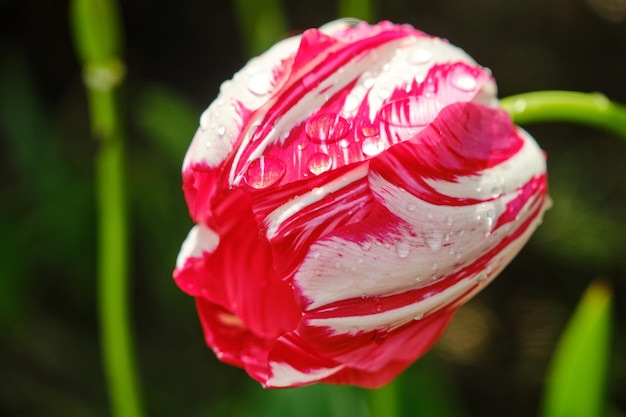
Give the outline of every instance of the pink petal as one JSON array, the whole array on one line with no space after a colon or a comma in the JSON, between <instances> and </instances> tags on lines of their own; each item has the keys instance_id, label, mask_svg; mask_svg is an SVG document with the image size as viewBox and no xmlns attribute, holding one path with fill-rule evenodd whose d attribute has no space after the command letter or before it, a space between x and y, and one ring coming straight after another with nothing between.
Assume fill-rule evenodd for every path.
<instances>
[{"instance_id":1,"label":"pink petal","mask_svg":"<svg viewBox=\"0 0 626 417\"><path fill-rule=\"evenodd\" d=\"M219 243L212 252L205 252L200 256L192 256L180 262L184 264L175 271L175 278L180 287L196 297L202 297L222 307L241 319L247 329L260 338L275 338L295 327L301 315L295 304L290 286L277 277L272 264L272 249L266 240L256 232L258 226L251 211L249 195L239 189L225 193L219 204L213 207L213 222L217 225L215 231L219 236Z\"/></svg>"}]
</instances>

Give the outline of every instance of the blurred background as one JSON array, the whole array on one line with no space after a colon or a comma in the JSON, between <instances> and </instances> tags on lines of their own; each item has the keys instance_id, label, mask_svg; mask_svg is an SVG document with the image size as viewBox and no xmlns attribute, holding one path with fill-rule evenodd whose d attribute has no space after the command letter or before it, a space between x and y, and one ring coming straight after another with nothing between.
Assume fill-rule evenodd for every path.
<instances>
[{"instance_id":1,"label":"blurred background","mask_svg":"<svg viewBox=\"0 0 626 417\"><path fill-rule=\"evenodd\" d=\"M100 357L96 311L95 252L96 246L93 162L98 143L90 135L86 96L70 34L67 2L0 0L0 416L106 416L109 408ZM132 308L143 394L150 416L369 416L366 392L355 388L319 386L290 390L264 391L242 371L219 363L205 345L192 300L176 288L170 275L181 243L191 226L180 187L180 166L203 109L215 98L220 83L244 65L254 47L241 34L250 29L237 12L242 2L191 0L180 2L136 0L120 2L125 38L126 79L122 99L127 133L132 252ZM550 189L554 204L533 240L494 283L461 310L441 343L400 378L399 400L405 416L536 416L549 361L563 327L588 284L600 276L612 285L614 293L614 322L608 390L610 416L626 416L626 143L600 131L564 124L526 126L548 154ZM426 1L382 0L375 2L373 19L409 23L426 32L449 39L493 71L502 97L532 90L558 89L602 92L617 102L626 103L626 2L622 0L430 0ZM339 14L336 1L320 0L313 2L283 2L284 27L272 25L288 35L334 20Z\"/></svg>"}]
</instances>

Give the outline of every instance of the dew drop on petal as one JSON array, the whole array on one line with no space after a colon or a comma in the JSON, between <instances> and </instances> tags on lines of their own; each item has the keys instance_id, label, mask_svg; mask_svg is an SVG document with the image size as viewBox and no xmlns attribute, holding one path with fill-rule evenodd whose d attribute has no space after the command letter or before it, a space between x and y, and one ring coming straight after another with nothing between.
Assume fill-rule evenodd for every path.
<instances>
[{"instance_id":1,"label":"dew drop on petal","mask_svg":"<svg viewBox=\"0 0 626 417\"><path fill-rule=\"evenodd\" d=\"M411 50L408 57L409 61L414 64L424 64L430 61L432 57L432 51L422 48L416 47Z\"/></svg>"},{"instance_id":2,"label":"dew drop on petal","mask_svg":"<svg viewBox=\"0 0 626 417\"><path fill-rule=\"evenodd\" d=\"M202 130L206 130L209 127L210 123L210 119L211 115L208 109L207 109L201 114L200 119L200 126Z\"/></svg>"},{"instance_id":3,"label":"dew drop on petal","mask_svg":"<svg viewBox=\"0 0 626 417\"><path fill-rule=\"evenodd\" d=\"M410 250L410 245L405 242L401 242L396 244L396 253L399 258L404 258L408 257Z\"/></svg>"},{"instance_id":4,"label":"dew drop on petal","mask_svg":"<svg viewBox=\"0 0 626 417\"><path fill-rule=\"evenodd\" d=\"M219 137L223 137L225 135L226 131L226 127L224 126L219 126L217 129L217 133Z\"/></svg>"},{"instance_id":5,"label":"dew drop on petal","mask_svg":"<svg viewBox=\"0 0 626 417\"><path fill-rule=\"evenodd\" d=\"M407 210L410 211L410 212L415 210L416 208L415 204L409 203L407 205Z\"/></svg>"},{"instance_id":6,"label":"dew drop on petal","mask_svg":"<svg viewBox=\"0 0 626 417\"><path fill-rule=\"evenodd\" d=\"M387 88L383 88L385 87L378 89L378 96L383 100L385 100L391 96L392 92Z\"/></svg>"},{"instance_id":7,"label":"dew drop on petal","mask_svg":"<svg viewBox=\"0 0 626 417\"><path fill-rule=\"evenodd\" d=\"M379 132L379 128L376 126L372 124L366 123L368 124L364 124L361 128L361 134L365 137L370 137L377 136Z\"/></svg>"},{"instance_id":8,"label":"dew drop on petal","mask_svg":"<svg viewBox=\"0 0 626 417\"><path fill-rule=\"evenodd\" d=\"M414 320L419 320L423 318L424 316L424 312L417 312L414 317Z\"/></svg>"},{"instance_id":9,"label":"dew drop on petal","mask_svg":"<svg viewBox=\"0 0 626 417\"><path fill-rule=\"evenodd\" d=\"M366 155L370 156L374 156L379 154L385 150L385 142L378 137L367 137L362 143L362 152Z\"/></svg>"},{"instance_id":10,"label":"dew drop on petal","mask_svg":"<svg viewBox=\"0 0 626 417\"><path fill-rule=\"evenodd\" d=\"M319 175L327 171L331 168L332 164L332 160L330 156L324 153L319 152L314 154L310 157L307 165L310 172L316 175Z\"/></svg>"},{"instance_id":11,"label":"dew drop on petal","mask_svg":"<svg viewBox=\"0 0 626 417\"><path fill-rule=\"evenodd\" d=\"M305 125L305 131L307 135L313 142L320 143L330 143L338 141L346 136L351 131L351 123L340 115L336 114L318 114L308 119Z\"/></svg>"},{"instance_id":12,"label":"dew drop on petal","mask_svg":"<svg viewBox=\"0 0 626 417\"><path fill-rule=\"evenodd\" d=\"M254 94L258 96L263 96L268 94L271 88L271 81L270 74L266 73L257 73L250 76L248 80L248 89Z\"/></svg>"},{"instance_id":13,"label":"dew drop on petal","mask_svg":"<svg viewBox=\"0 0 626 417\"><path fill-rule=\"evenodd\" d=\"M453 86L460 90L465 92L469 92L474 91L477 87L477 82L475 78L470 74L463 72L459 71L452 76L451 82Z\"/></svg>"},{"instance_id":14,"label":"dew drop on petal","mask_svg":"<svg viewBox=\"0 0 626 417\"><path fill-rule=\"evenodd\" d=\"M245 182L251 187L257 189L263 189L275 184L281 180L285 172L285 165L280 159L270 156L262 156L254 160L248 165L244 178Z\"/></svg>"},{"instance_id":15,"label":"dew drop on petal","mask_svg":"<svg viewBox=\"0 0 626 417\"><path fill-rule=\"evenodd\" d=\"M350 141L346 139L343 139L339 141L339 146L343 149L345 149L349 147L351 143Z\"/></svg>"}]
</instances>

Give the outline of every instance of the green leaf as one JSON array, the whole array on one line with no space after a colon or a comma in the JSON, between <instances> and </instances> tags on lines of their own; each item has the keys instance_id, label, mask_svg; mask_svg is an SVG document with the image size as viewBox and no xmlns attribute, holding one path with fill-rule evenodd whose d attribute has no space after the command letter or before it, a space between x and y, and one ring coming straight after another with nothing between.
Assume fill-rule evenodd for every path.
<instances>
[{"instance_id":1,"label":"green leaf","mask_svg":"<svg viewBox=\"0 0 626 417\"><path fill-rule=\"evenodd\" d=\"M543 417L580 417L603 416L607 410L605 397L609 357L609 348L611 332L611 290L605 282L597 281L590 285L575 311L562 335L551 363L544 399Z\"/></svg>"}]
</instances>

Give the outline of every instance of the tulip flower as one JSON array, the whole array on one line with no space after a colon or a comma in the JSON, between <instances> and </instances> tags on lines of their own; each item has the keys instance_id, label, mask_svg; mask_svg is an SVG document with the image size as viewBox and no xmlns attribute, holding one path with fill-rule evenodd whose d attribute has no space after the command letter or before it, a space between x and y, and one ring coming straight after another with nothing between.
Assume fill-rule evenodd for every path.
<instances>
[{"instance_id":1,"label":"tulip flower","mask_svg":"<svg viewBox=\"0 0 626 417\"><path fill-rule=\"evenodd\" d=\"M194 225L182 247L173 277L181 290L194 297L207 343L222 361L241 367L265 387L288 387L320 382L376 387L386 384L423 354L439 339L458 308L494 279L527 242L548 206L545 155L530 135L513 124L508 114L500 108L491 71L478 65L463 50L408 26L384 22L374 25L342 19L282 41L254 59L221 86L219 95L204 113L183 164L183 189Z\"/></svg>"}]
</instances>

